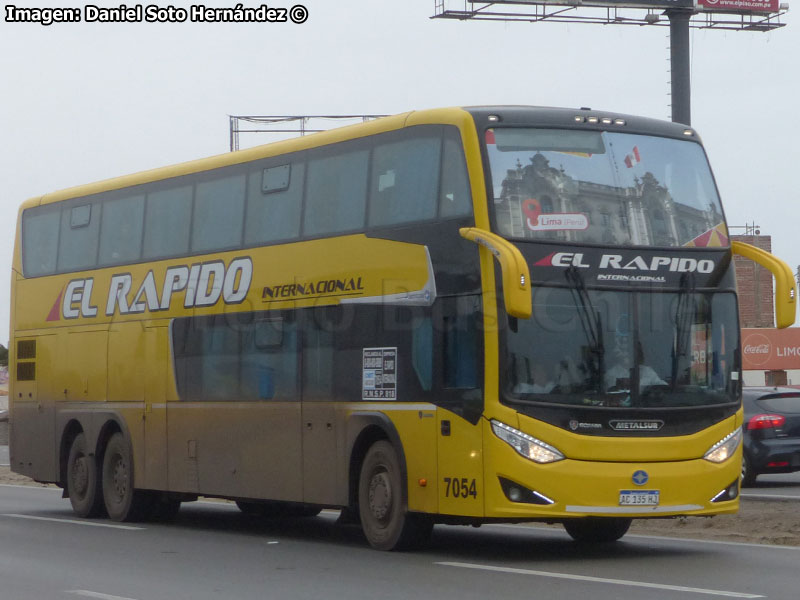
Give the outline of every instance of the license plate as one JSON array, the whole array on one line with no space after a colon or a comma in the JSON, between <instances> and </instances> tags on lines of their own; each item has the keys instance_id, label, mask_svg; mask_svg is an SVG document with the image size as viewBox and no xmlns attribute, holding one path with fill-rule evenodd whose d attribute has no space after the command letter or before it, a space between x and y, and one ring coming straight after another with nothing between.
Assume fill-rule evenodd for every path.
<instances>
[{"instance_id":1,"label":"license plate","mask_svg":"<svg viewBox=\"0 0 800 600\"><path fill-rule=\"evenodd\" d=\"M619 501L619 505L624 506L654 506L659 504L660 493L659 490L648 490L644 491L632 490L624 490L620 492Z\"/></svg>"}]
</instances>

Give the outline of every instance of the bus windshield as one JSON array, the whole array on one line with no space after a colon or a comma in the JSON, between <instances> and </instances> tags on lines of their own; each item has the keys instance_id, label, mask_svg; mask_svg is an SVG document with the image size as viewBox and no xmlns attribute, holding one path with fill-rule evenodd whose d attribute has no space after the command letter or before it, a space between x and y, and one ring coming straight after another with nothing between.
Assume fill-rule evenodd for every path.
<instances>
[{"instance_id":1,"label":"bus windshield","mask_svg":"<svg viewBox=\"0 0 800 600\"><path fill-rule=\"evenodd\" d=\"M550 240L630 246L655 246L668 247L689 246L728 247L727 230L713 178L702 147L693 141L623 133L558 129L514 128L487 129L485 138L491 169L495 223L499 234L511 239Z\"/></svg>"},{"instance_id":2,"label":"bus windshield","mask_svg":"<svg viewBox=\"0 0 800 600\"><path fill-rule=\"evenodd\" d=\"M731 293L696 292L689 290L659 293L583 290L576 288L537 287L533 292L533 314L529 320L513 320L508 330L505 347L507 369L504 377L505 397L512 400L588 406L658 408L722 404L736 401L739 375L737 318L735 296Z\"/></svg>"}]
</instances>

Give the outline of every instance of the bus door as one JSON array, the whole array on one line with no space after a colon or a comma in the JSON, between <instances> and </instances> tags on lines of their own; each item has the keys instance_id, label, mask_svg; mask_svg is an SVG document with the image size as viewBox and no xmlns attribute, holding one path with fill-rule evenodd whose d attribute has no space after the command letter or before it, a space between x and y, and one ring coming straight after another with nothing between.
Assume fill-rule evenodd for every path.
<instances>
[{"instance_id":1,"label":"bus door","mask_svg":"<svg viewBox=\"0 0 800 600\"><path fill-rule=\"evenodd\" d=\"M483 516L484 500L482 437L480 420L483 407L482 386L482 347L479 320L481 316L479 295L442 298L433 315L438 323L437 342L434 346L440 350L434 353L434 367L438 377L439 396L437 413L438 435L438 475L439 513L463 516Z\"/></svg>"}]
</instances>

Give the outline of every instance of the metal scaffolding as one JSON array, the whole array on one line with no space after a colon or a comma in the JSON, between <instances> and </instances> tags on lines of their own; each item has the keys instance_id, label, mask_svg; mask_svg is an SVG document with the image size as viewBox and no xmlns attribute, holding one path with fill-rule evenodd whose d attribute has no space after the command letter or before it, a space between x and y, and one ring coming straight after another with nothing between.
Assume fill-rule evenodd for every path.
<instances>
[{"instance_id":1,"label":"metal scaffolding","mask_svg":"<svg viewBox=\"0 0 800 600\"><path fill-rule=\"evenodd\" d=\"M611 25L670 26L671 100L672 121L691 126L690 59L689 28L759 31L770 31L784 26L780 19L788 11L788 4L775 4L775 0L771 0L771 8L722 10L714 8L719 0L706 0L713 8L704 7L699 0L496 0L492 1L472 0L435 0L435 19L498 21L581 23ZM448 7L454 4L464 7L455 9Z\"/></svg>"},{"instance_id":2,"label":"metal scaffolding","mask_svg":"<svg viewBox=\"0 0 800 600\"><path fill-rule=\"evenodd\" d=\"M650 8L614 7L600 7L579 0L543 2L520 0L497 0L488 2L476 0L435 0L435 19L502 21L578 23L600 24L669 26L668 10ZM718 12L690 11L689 28L758 31L769 31L785 26L781 19L787 12L789 6L781 3L779 12L768 14L756 12L744 14ZM462 9L447 8L454 4L463 5Z\"/></svg>"},{"instance_id":3,"label":"metal scaffolding","mask_svg":"<svg viewBox=\"0 0 800 600\"><path fill-rule=\"evenodd\" d=\"M265 115L261 116L243 115L229 115L230 141L230 151L240 150L240 135L255 133L274 134L274 136L290 137L323 131L336 127L357 122L363 122L382 117L387 115Z\"/></svg>"}]
</instances>

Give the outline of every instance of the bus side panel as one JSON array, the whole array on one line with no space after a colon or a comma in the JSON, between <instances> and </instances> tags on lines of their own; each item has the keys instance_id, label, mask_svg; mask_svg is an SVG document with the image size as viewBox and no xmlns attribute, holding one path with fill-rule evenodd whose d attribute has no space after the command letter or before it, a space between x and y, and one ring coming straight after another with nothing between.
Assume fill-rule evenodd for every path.
<instances>
[{"instance_id":1,"label":"bus side panel","mask_svg":"<svg viewBox=\"0 0 800 600\"><path fill-rule=\"evenodd\" d=\"M48 334L25 337L19 337L12 341L15 349L10 367L12 380L10 388L10 462L14 471L43 482L56 482L58 478L58 466L55 427L55 401L58 392L52 384L52 372L57 366L57 336Z\"/></svg>"},{"instance_id":2,"label":"bus side panel","mask_svg":"<svg viewBox=\"0 0 800 600\"><path fill-rule=\"evenodd\" d=\"M167 422L169 445L169 490L232 497L295 501L302 501L301 403L296 401L257 401L245 402L175 401L168 403Z\"/></svg>"},{"instance_id":3,"label":"bus side panel","mask_svg":"<svg viewBox=\"0 0 800 600\"><path fill-rule=\"evenodd\" d=\"M406 461L408 494L408 508L412 511L430 513L437 513L439 509L435 483L438 477L436 457L437 453L436 442L436 425L435 410L432 406L429 410L415 410L393 411L389 413L400 434Z\"/></svg>"},{"instance_id":4,"label":"bus side panel","mask_svg":"<svg viewBox=\"0 0 800 600\"><path fill-rule=\"evenodd\" d=\"M170 379L168 375L171 362L168 341L168 327L146 327L144 337L144 357L139 356L139 362L145 364L144 399L145 403L144 414L144 461L143 487L147 489L167 490L169 485L168 474L167 413L167 402Z\"/></svg>"},{"instance_id":5,"label":"bus side panel","mask_svg":"<svg viewBox=\"0 0 800 600\"><path fill-rule=\"evenodd\" d=\"M447 410L440 408L437 411L438 433L438 479L439 513L450 515L480 517L484 516L485 489L483 477L483 462L481 420L475 425Z\"/></svg>"},{"instance_id":6,"label":"bus side panel","mask_svg":"<svg viewBox=\"0 0 800 600\"><path fill-rule=\"evenodd\" d=\"M105 326L90 328L80 328L60 334L58 357L54 370L56 374L54 378L62 389L56 403L69 403L102 402L107 400L107 376L108 331Z\"/></svg>"},{"instance_id":7,"label":"bus side panel","mask_svg":"<svg viewBox=\"0 0 800 600\"><path fill-rule=\"evenodd\" d=\"M119 405L122 414L128 415L126 425L131 437L134 471L134 480L136 487L143 487L145 467L144 459L143 425L141 416L145 377L144 342L142 323L112 323L109 328L108 341L108 368L107 395L108 401Z\"/></svg>"}]
</instances>

